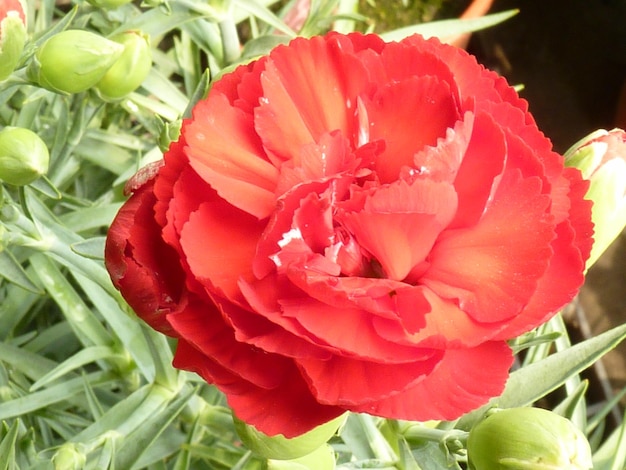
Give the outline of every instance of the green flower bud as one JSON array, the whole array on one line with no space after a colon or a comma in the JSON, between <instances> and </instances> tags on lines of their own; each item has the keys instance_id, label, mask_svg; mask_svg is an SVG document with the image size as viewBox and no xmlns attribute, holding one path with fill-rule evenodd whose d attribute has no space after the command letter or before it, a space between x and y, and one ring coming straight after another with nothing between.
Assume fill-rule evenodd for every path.
<instances>
[{"instance_id":1,"label":"green flower bud","mask_svg":"<svg viewBox=\"0 0 626 470\"><path fill-rule=\"evenodd\" d=\"M69 442L62 445L51 459L55 470L79 470L85 468L86 460L86 456L79 445Z\"/></svg>"},{"instance_id":2,"label":"green flower bud","mask_svg":"<svg viewBox=\"0 0 626 470\"><path fill-rule=\"evenodd\" d=\"M586 197L594 202L592 213L592 220L594 224L594 245L586 267L591 266L622 231L626 225L626 132L620 129L615 129L610 131L599 130L589 135L570 148L565 155L567 165L578 168L586 179L590 179L590 186Z\"/></svg>"},{"instance_id":3,"label":"green flower bud","mask_svg":"<svg viewBox=\"0 0 626 470\"><path fill-rule=\"evenodd\" d=\"M140 31L128 31L110 38L113 41L123 46L123 51L121 55L107 71L95 87L104 99L119 99L125 96L140 86L150 71L152 64L152 59L148 36Z\"/></svg>"},{"instance_id":4,"label":"green flower bud","mask_svg":"<svg viewBox=\"0 0 626 470\"><path fill-rule=\"evenodd\" d=\"M45 144L39 136L33 132L27 129L15 127L6 127L0 131L0 180L10 184L21 186L31 183L47 172L49 163L49 153Z\"/></svg>"},{"instance_id":5,"label":"green flower bud","mask_svg":"<svg viewBox=\"0 0 626 470\"><path fill-rule=\"evenodd\" d=\"M133 0L87 0L88 3L94 6L101 8L109 9L113 9L123 5L131 2Z\"/></svg>"},{"instance_id":6,"label":"green flower bud","mask_svg":"<svg viewBox=\"0 0 626 470\"><path fill-rule=\"evenodd\" d=\"M20 0L0 0L0 81L6 79L13 71L18 63L26 41L27 35L25 21L24 7Z\"/></svg>"},{"instance_id":7,"label":"green flower bud","mask_svg":"<svg viewBox=\"0 0 626 470\"><path fill-rule=\"evenodd\" d=\"M324 445L335 433L339 427L345 421L345 414L321 425L306 433L294 438L287 438L282 435L268 436L260 432L253 427L234 417L235 429L239 437L245 446L256 454L267 459L286 460L298 459L312 453Z\"/></svg>"},{"instance_id":8,"label":"green flower bud","mask_svg":"<svg viewBox=\"0 0 626 470\"><path fill-rule=\"evenodd\" d=\"M121 55L124 49L123 45L87 31L79 30L66 30L51 37L38 49L28 70L29 78L50 90L61 93L78 93L86 90L97 84L109 69Z\"/></svg>"},{"instance_id":9,"label":"green flower bud","mask_svg":"<svg viewBox=\"0 0 626 470\"><path fill-rule=\"evenodd\" d=\"M591 452L589 444L583 433L568 420L548 410L527 407L507 409L493 412L471 430L467 443L469 470L586 470L592 468Z\"/></svg>"}]
</instances>

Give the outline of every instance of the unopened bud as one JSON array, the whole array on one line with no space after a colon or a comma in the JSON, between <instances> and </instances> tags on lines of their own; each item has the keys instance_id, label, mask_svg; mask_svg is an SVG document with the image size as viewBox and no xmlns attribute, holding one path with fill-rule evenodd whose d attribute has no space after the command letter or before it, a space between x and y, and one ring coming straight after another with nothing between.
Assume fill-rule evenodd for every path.
<instances>
[{"instance_id":1,"label":"unopened bud","mask_svg":"<svg viewBox=\"0 0 626 470\"><path fill-rule=\"evenodd\" d=\"M51 37L38 49L28 70L29 78L47 89L61 93L77 93L87 90L98 83L123 52L125 46L93 33L82 30L66 30Z\"/></svg>"},{"instance_id":2,"label":"unopened bud","mask_svg":"<svg viewBox=\"0 0 626 470\"><path fill-rule=\"evenodd\" d=\"M591 266L622 231L626 225L626 132L620 129L615 129L610 131L599 130L589 135L574 145L565 155L567 165L578 168L582 173L584 177L590 180L590 186L586 197L593 201L592 218L594 225L594 245L587 266Z\"/></svg>"},{"instance_id":3,"label":"unopened bud","mask_svg":"<svg viewBox=\"0 0 626 470\"><path fill-rule=\"evenodd\" d=\"M20 57L24 48L27 36L25 20L24 6L20 0L0 0L0 81L6 79L13 71L19 62Z\"/></svg>"},{"instance_id":4,"label":"unopened bud","mask_svg":"<svg viewBox=\"0 0 626 470\"><path fill-rule=\"evenodd\" d=\"M16 127L6 127L0 131L0 180L10 184L20 186L28 184L34 181L47 172L49 163L49 153L45 144L39 136L28 129Z\"/></svg>"},{"instance_id":5,"label":"unopened bud","mask_svg":"<svg viewBox=\"0 0 626 470\"><path fill-rule=\"evenodd\" d=\"M86 460L86 456L78 444L70 443L64 443L58 450L52 458L53 468L56 470L80 470L85 468Z\"/></svg>"},{"instance_id":6,"label":"unopened bud","mask_svg":"<svg viewBox=\"0 0 626 470\"><path fill-rule=\"evenodd\" d=\"M123 46L123 51L121 55L108 70L96 86L97 90L104 99L120 99L138 88L147 76L151 68L152 63L152 59L148 36L140 31L133 30L125 32L110 38L113 41Z\"/></svg>"},{"instance_id":7,"label":"unopened bud","mask_svg":"<svg viewBox=\"0 0 626 470\"><path fill-rule=\"evenodd\" d=\"M474 427L470 432L467 444L468 460L470 470L586 470L592 468L591 450L586 437L572 422L550 411L537 408L524 407L500 410L492 413Z\"/></svg>"}]
</instances>

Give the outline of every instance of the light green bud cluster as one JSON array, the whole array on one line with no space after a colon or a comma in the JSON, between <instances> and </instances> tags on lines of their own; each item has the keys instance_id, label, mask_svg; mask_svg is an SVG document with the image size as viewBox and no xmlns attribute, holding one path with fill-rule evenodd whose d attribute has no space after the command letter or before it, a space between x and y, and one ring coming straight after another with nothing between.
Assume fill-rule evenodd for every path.
<instances>
[{"instance_id":1,"label":"light green bud cluster","mask_svg":"<svg viewBox=\"0 0 626 470\"><path fill-rule=\"evenodd\" d=\"M583 433L570 421L550 411L537 408L524 407L495 411L480 422L470 431L467 444L468 460L470 470L587 470L592 468L591 452L589 444Z\"/></svg>"},{"instance_id":2,"label":"light green bud cluster","mask_svg":"<svg viewBox=\"0 0 626 470\"><path fill-rule=\"evenodd\" d=\"M149 72L152 60L147 35L137 31L128 31L108 39L94 33L82 30L66 30L51 37L37 50L27 72L30 79L43 87L55 92L65 94L79 93L95 87L103 98L110 100L122 98L139 87Z\"/></svg>"}]
</instances>

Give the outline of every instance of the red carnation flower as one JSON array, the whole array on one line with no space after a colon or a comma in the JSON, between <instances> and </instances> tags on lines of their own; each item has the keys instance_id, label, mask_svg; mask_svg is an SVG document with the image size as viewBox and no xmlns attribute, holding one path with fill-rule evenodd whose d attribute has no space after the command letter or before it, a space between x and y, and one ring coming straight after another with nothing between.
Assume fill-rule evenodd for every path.
<instances>
[{"instance_id":1,"label":"red carnation flower","mask_svg":"<svg viewBox=\"0 0 626 470\"><path fill-rule=\"evenodd\" d=\"M180 140L171 146L156 176L138 187L112 224L106 249L106 262L113 280L131 306L152 327L179 339L174 366L196 372L223 391L237 416L267 434L298 435L348 410L407 420L454 419L502 393L513 357L506 341L541 324L573 298L583 280L583 271L591 246L590 203L583 198L588 185L577 170L565 167L526 109L528 104L496 74L486 70L462 50L414 35L398 43L385 43L375 35L331 35L298 40L221 78L184 124Z\"/></svg>"}]
</instances>

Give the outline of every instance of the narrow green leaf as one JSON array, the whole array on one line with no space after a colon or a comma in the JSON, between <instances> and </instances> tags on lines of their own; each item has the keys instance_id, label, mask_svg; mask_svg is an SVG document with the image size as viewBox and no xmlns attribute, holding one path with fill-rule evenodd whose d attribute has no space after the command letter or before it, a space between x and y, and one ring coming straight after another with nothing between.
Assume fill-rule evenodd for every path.
<instances>
[{"instance_id":1,"label":"narrow green leaf","mask_svg":"<svg viewBox=\"0 0 626 470\"><path fill-rule=\"evenodd\" d=\"M417 33L427 38L432 37L436 37L443 38L459 34L472 32L491 27L509 19L517 14L520 10L507 10L507 11L486 15L480 18L443 20L424 23L401 28L381 34L381 37L386 41L399 41L409 36Z\"/></svg>"},{"instance_id":2,"label":"narrow green leaf","mask_svg":"<svg viewBox=\"0 0 626 470\"><path fill-rule=\"evenodd\" d=\"M13 255L12 253L7 250L2 250L0 253L0 275L10 282L35 294L41 294L44 292L31 279L22 266Z\"/></svg>"},{"instance_id":3,"label":"narrow green leaf","mask_svg":"<svg viewBox=\"0 0 626 470\"><path fill-rule=\"evenodd\" d=\"M95 237L84 240L70 245L71 249L76 253L84 257L92 259L100 260L104 260L104 251L106 236L100 237Z\"/></svg>"},{"instance_id":4,"label":"narrow green leaf","mask_svg":"<svg viewBox=\"0 0 626 470\"><path fill-rule=\"evenodd\" d=\"M152 391L152 385L144 385L116 403L91 425L83 430L72 438L72 442L83 443L87 443L96 439L101 436L113 431L121 434L132 431L145 416L149 416L155 410L155 406L148 406L149 401L149 397ZM138 411L147 413L143 418L138 418L136 412ZM158 402L156 408L162 405Z\"/></svg>"},{"instance_id":5,"label":"narrow green leaf","mask_svg":"<svg viewBox=\"0 0 626 470\"><path fill-rule=\"evenodd\" d=\"M91 230L102 227L108 227L115 216L121 207L123 203L112 203L104 205L96 205L70 212L60 217L60 222L74 232L82 232Z\"/></svg>"},{"instance_id":6,"label":"narrow green leaf","mask_svg":"<svg viewBox=\"0 0 626 470\"><path fill-rule=\"evenodd\" d=\"M10 365L31 379L35 380L43 375L56 366L56 362L25 349L13 346L4 342L0 342L0 361Z\"/></svg>"},{"instance_id":7,"label":"narrow green leaf","mask_svg":"<svg viewBox=\"0 0 626 470\"><path fill-rule=\"evenodd\" d=\"M19 426L19 420L14 420L0 443L0 470L12 470L17 468L15 460L15 452ZM6 423L3 421L3 427L6 427Z\"/></svg>"},{"instance_id":8,"label":"narrow green leaf","mask_svg":"<svg viewBox=\"0 0 626 470\"><path fill-rule=\"evenodd\" d=\"M270 10L255 0L233 0L233 3L265 23L292 38L297 34ZM237 21L237 17L233 20Z\"/></svg>"},{"instance_id":9,"label":"narrow green leaf","mask_svg":"<svg viewBox=\"0 0 626 470\"><path fill-rule=\"evenodd\" d=\"M158 437L172 421L183 409L194 392L194 389L189 388L180 394L162 410L157 410L150 414L144 414L142 421L139 426L126 436L115 456L115 464L116 468L124 469L131 468L146 450ZM153 394L157 395L164 398L172 396L172 392L156 385L153 388Z\"/></svg>"},{"instance_id":10,"label":"narrow green leaf","mask_svg":"<svg viewBox=\"0 0 626 470\"><path fill-rule=\"evenodd\" d=\"M123 310L121 304L126 305L119 293L115 292L116 297L112 297L109 293L105 291L102 285L78 273L73 273L74 278L91 301L102 314L102 318L106 322L140 369L144 377L149 382L153 382L155 375L155 365L138 319Z\"/></svg>"},{"instance_id":11,"label":"narrow green leaf","mask_svg":"<svg viewBox=\"0 0 626 470\"><path fill-rule=\"evenodd\" d=\"M74 288L52 260L43 254L38 253L31 257L31 263L35 269L38 277L50 295L56 302L81 343L87 346L95 345L100 346L107 346L114 343L113 339L110 334L103 326L100 321L88 307Z\"/></svg>"},{"instance_id":12,"label":"narrow green leaf","mask_svg":"<svg viewBox=\"0 0 626 470\"><path fill-rule=\"evenodd\" d=\"M38 391L22 397L0 403L0 420L15 417L35 411L70 398L80 393L83 389L83 380L87 380L94 386L112 382L116 380L114 376L107 372L94 372L82 377L71 379L57 385L52 386L44 390Z\"/></svg>"},{"instance_id":13,"label":"narrow green leaf","mask_svg":"<svg viewBox=\"0 0 626 470\"><path fill-rule=\"evenodd\" d=\"M626 415L622 419L622 424L612 432L608 439L606 439L598 451L593 456L593 470L623 470L626 466Z\"/></svg>"},{"instance_id":14,"label":"narrow green leaf","mask_svg":"<svg viewBox=\"0 0 626 470\"><path fill-rule=\"evenodd\" d=\"M496 405L502 408L509 408L529 405L559 387L572 377L591 365L623 340L626 336L626 325L621 325L604 333L549 356L541 361L529 365L513 372L510 376L502 396L493 399L486 405L464 416L459 422L458 427L462 429L469 429L476 420L490 407Z\"/></svg>"},{"instance_id":15,"label":"narrow green leaf","mask_svg":"<svg viewBox=\"0 0 626 470\"><path fill-rule=\"evenodd\" d=\"M92 346L81 350L64 361L39 379L29 388L31 392L39 389L71 371L90 363L103 359L113 359L117 357L121 357L113 348L106 346Z\"/></svg>"},{"instance_id":16,"label":"narrow green leaf","mask_svg":"<svg viewBox=\"0 0 626 470\"><path fill-rule=\"evenodd\" d=\"M60 191L56 187L45 175L44 175L39 178L30 184L29 186L38 191L42 194L52 199L61 199L62 195Z\"/></svg>"}]
</instances>

